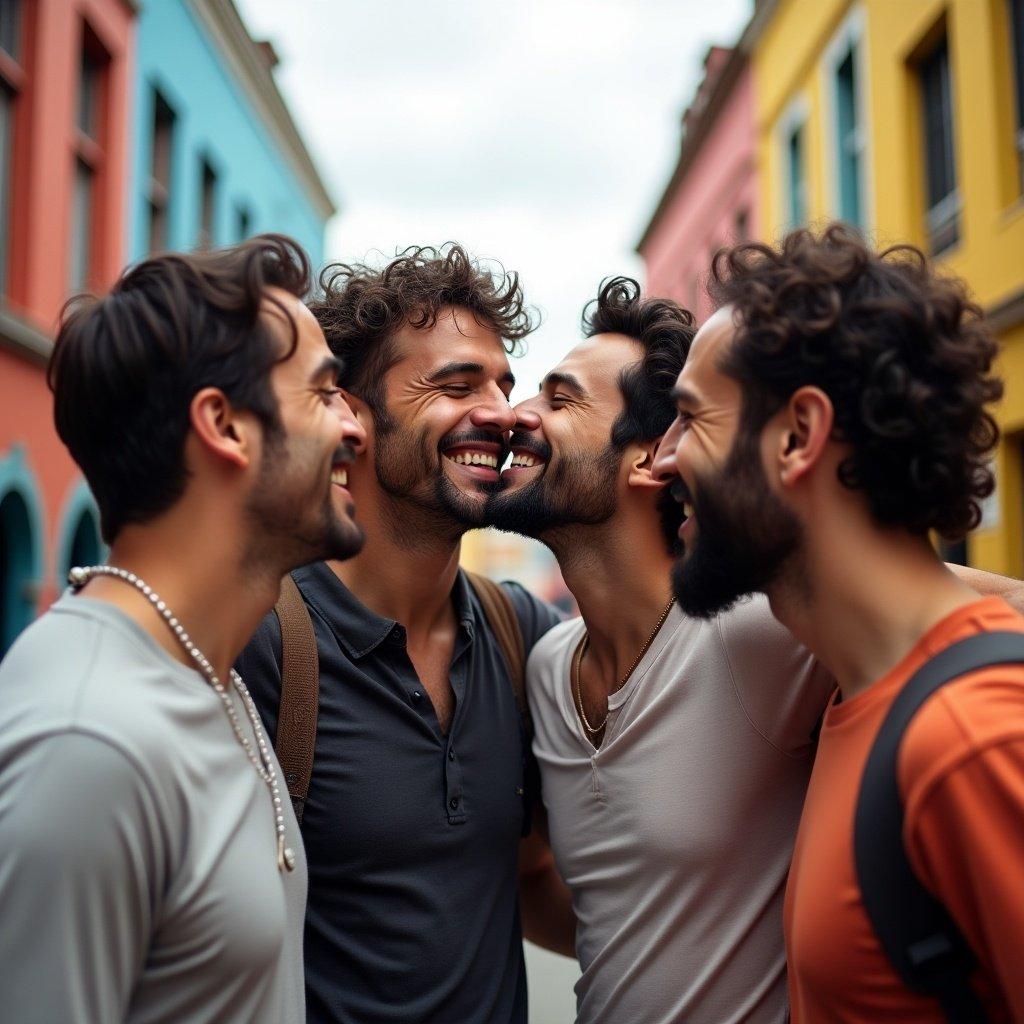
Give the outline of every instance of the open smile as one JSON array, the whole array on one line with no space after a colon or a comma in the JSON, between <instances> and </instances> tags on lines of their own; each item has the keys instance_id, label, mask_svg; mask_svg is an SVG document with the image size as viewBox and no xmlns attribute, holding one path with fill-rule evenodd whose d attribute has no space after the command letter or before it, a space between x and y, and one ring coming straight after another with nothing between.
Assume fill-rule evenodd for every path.
<instances>
[{"instance_id":1,"label":"open smile","mask_svg":"<svg viewBox=\"0 0 1024 1024\"><path fill-rule=\"evenodd\" d=\"M505 453L499 443L471 442L446 449L442 453L446 460L459 467L461 472L478 480L495 481L499 479L499 467Z\"/></svg>"},{"instance_id":2,"label":"open smile","mask_svg":"<svg viewBox=\"0 0 1024 1024\"><path fill-rule=\"evenodd\" d=\"M522 479L531 474L537 476L541 474L547 465L546 453L542 452L539 447L517 444L511 446L512 459L501 475L503 480L507 483Z\"/></svg>"},{"instance_id":3,"label":"open smile","mask_svg":"<svg viewBox=\"0 0 1024 1024\"><path fill-rule=\"evenodd\" d=\"M677 478L670 488L671 495L682 507L684 517L677 534L682 538L685 530L687 533L696 523L696 519L692 497L686 485L681 478Z\"/></svg>"}]
</instances>

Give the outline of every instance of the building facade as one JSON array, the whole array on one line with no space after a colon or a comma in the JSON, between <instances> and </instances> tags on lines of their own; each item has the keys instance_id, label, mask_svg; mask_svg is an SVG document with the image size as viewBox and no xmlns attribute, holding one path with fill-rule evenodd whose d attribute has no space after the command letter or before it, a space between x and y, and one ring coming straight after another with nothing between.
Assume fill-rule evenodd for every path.
<instances>
[{"instance_id":1,"label":"building facade","mask_svg":"<svg viewBox=\"0 0 1024 1024\"><path fill-rule=\"evenodd\" d=\"M711 47L704 61L704 77L693 101L683 116L681 147L676 167L637 248L645 264L647 293L675 298L701 321L712 311L705 286L712 257L721 246L758 235L760 228L752 83L747 55L748 41L746 34L734 48Z\"/></svg>"},{"instance_id":2,"label":"building facade","mask_svg":"<svg viewBox=\"0 0 1024 1024\"><path fill-rule=\"evenodd\" d=\"M1024 133L1024 0L761 0L754 18L761 21L751 52L763 237L773 239L794 225L840 218L858 226L879 245L910 241L934 257L944 268L965 279L999 337L1006 394L996 414L1004 436L995 460L998 493L987 504L984 520L962 549L945 552L976 566L1017 576L1024 575Z\"/></svg>"},{"instance_id":3,"label":"building facade","mask_svg":"<svg viewBox=\"0 0 1024 1024\"><path fill-rule=\"evenodd\" d=\"M45 368L61 306L75 292L108 287L125 265L153 250L226 244L268 229L293 234L320 262L325 223L335 210L272 79L273 49L250 39L231 0L1 0L0 5L0 657L18 632L59 594L69 565L97 560L103 552L95 506L82 477L55 434Z\"/></svg>"}]
</instances>

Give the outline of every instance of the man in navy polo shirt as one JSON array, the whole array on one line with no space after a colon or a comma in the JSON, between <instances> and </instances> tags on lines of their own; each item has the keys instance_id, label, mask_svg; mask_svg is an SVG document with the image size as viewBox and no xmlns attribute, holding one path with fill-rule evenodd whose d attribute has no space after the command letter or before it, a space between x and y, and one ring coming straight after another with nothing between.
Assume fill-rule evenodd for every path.
<instances>
[{"instance_id":1,"label":"man in navy polo shirt","mask_svg":"<svg viewBox=\"0 0 1024 1024\"><path fill-rule=\"evenodd\" d=\"M514 382L507 357L532 327L515 275L494 275L453 244L441 250L413 248L380 270L361 265L329 267L323 278L325 298L312 306L331 348L345 363L341 383L368 438L366 452L349 473L349 485L367 541L360 555L346 562L317 563L293 574L313 621L320 662L319 711L314 766L302 825L310 876L305 945L308 1017L315 1022L523 1022L527 1017L518 893L521 887L527 937L569 953L573 936L544 913L559 882L544 841L525 841L530 852L517 864L530 804L530 757L501 649L458 563L462 533L483 523L486 497L496 489L514 415L507 400ZM276 731L280 693L281 627L272 613L262 624L238 664L272 734ZM507 583L527 649L559 619L554 610Z\"/></svg>"}]
</instances>

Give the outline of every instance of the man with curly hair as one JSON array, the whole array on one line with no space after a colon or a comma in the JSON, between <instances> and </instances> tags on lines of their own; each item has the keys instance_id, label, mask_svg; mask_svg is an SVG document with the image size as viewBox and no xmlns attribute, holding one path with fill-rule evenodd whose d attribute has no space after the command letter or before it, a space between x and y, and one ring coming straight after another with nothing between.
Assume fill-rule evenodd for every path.
<instances>
[{"instance_id":1,"label":"man with curly hair","mask_svg":"<svg viewBox=\"0 0 1024 1024\"><path fill-rule=\"evenodd\" d=\"M514 382L508 359L532 328L516 275L489 270L456 245L408 250L383 268L337 264L322 273L323 297L311 307L343 368L340 383L368 437L365 451L347 481L367 540L360 556L347 562L321 562L292 574L312 620L319 656L319 712L312 772L302 822L310 876L305 953L309 1021L321 1022L524 1022L526 994L517 887L522 882L524 922L544 920L545 882L553 868L542 843L519 872L517 854L532 799L530 752L502 648L459 562L460 537L482 523L486 497L497 487L514 415L507 399ZM242 656L240 666L272 734L277 731L281 680L281 626L271 613ZM514 584L504 584L527 650L558 618L556 612Z\"/></svg>"},{"instance_id":2,"label":"man with curly hair","mask_svg":"<svg viewBox=\"0 0 1024 1024\"><path fill-rule=\"evenodd\" d=\"M932 657L964 638L995 631L1024 632L1024 619L997 597L982 598L943 565L930 544L931 531L954 540L979 523L981 502L994 488L988 463L998 432L986 409L1002 392L990 369L997 350L960 282L940 277L918 250L904 246L877 254L852 230L835 224L820 234L793 232L777 247L743 244L717 256L712 275L721 308L699 331L675 390L678 414L665 439L654 471L669 481L687 516L679 532L684 549L673 570L674 589L682 609L693 616L714 616L748 593L765 592L776 616L835 674L839 690L825 715L788 883L785 917L793 1021L939 1021L945 1018L937 1000L910 990L891 965L867 915L854 857L854 814L865 764L884 717L909 679ZM1019 957L1024 927L1024 859L1019 845L1024 812L1024 668L1013 664L971 672L948 684L911 719L900 748L897 777L904 813L902 836L913 871L951 917L977 962L971 989L993 1020L1024 1019Z\"/></svg>"}]
</instances>

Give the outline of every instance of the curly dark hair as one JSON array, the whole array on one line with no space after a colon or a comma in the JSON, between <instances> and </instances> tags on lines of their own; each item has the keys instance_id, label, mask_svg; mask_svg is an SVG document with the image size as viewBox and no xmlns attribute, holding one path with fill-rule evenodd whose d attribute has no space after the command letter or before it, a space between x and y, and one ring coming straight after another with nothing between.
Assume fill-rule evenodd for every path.
<instances>
[{"instance_id":1,"label":"curly dark hair","mask_svg":"<svg viewBox=\"0 0 1024 1024\"><path fill-rule=\"evenodd\" d=\"M651 440L664 434L675 417L675 405L671 393L687 356L695 331L693 315L671 299L643 296L638 282L630 277L619 276L602 280L597 297L583 308L582 328L585 338L608 333L622 334L637 341L643 349L643 358L621 370L618 383L624 399L624 408L612 425L611 444L621 450L630 442ZM674 551L678 545L678 529L682 521L682 506L666 494L660 506L662 525L670 550Z\"/></svg>"},{"instance_id":2,"label":"curly dark hair","mask_svg":"<svg viewBox=\"0 0 1024 1024\"><path fill-rule=\"evenodd\" d=\"M393 344L394 334L407 324L419 329L434 327L442 311L455 306L470 311L480 325L496 331L510 355L517 354L521 342L536 326L525 304L517 273L486 267L453 241L439 247L413 246L402 251L382 269L362 263L336 263L326 266L319 276L322 295L309 305L323 330L330 349L345 363L340 385L366 402L375 416L383 414L383 377L398 357Z\"/></svg>"},{"instance_id":3,"label":"curly dark hair","mask_svg":"<svg viewBox=\"0 0 1024 1024\"><path fill-rule=\"evenodd\" d=\"M293 356L298 340L298 328L286 307L266 290L276 286L301 299L309 289L311 273L308 257L299 244L287 236L264 233L232 247L191 254L167 253L151 257L127 270L104 297L77 296L65 306L47 372L53 396L56 431L85 475L99 508L103 538L112 543L126 524L147 522L172 506L183 494L189 477L183 450L190 428L190 402L196 393L207 386L220 388L235 406L255 413L270 443L284 434L269 376L274 365ZM290 337L285 348L264 313L267 303L276 307L287 323Z\"/></svg>"},{"instance_id":4,"label":"curly dark hair","mask_svg":"<svg viewBox=\"0 0 1024 1024\"><path fill-rule=\"evenodd\" d=\"M994 481L988 460L1000 434L986 406L1002 397L1002 383L989 373L998 348L961 280L940 276L918 248L899 244L876 254L853 228L833 223L818 234L804 229L789 233L778 248L750 242L717 252L713 262L711 292L720 305L730 304L737 313L737 333L719 367L742 384L744 401L742 429L757 433L802 385L818 386L829 396L835 411L834 437L851 446L851 454L841 462L837 473L843 486L864 492L876 522L921 535L930 530L955 541L980 523L980 500L992 494Z\"/></svg>"}]
</instances>

